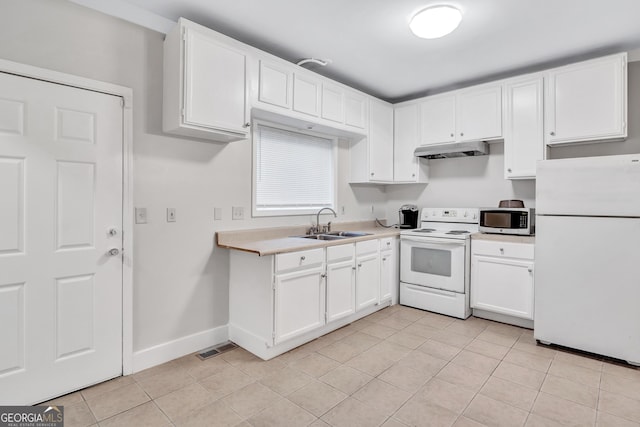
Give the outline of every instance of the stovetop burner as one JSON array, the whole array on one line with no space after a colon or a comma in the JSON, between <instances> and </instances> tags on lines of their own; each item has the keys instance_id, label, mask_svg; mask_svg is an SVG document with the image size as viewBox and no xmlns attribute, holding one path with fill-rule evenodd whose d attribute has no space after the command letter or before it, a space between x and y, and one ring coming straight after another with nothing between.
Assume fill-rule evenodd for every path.
<instances>
[{"instance_id":1,"label":"stovetop burner","mask_svg":"<svg viewBox=\"0 0 640 427\"><path fill-rule=\"evenodd\" d=\"M418 229L413 231L423 233L428 233L435 232L436 230L432 228L425 228L423 229Z\"/></svg>"},{"instance_id":2,"label":"stovetop burner","mask_svg":"<svg viewBox=\"0 0 640 427\"><path fill-rule=\"evenodd\" d=\"M470 234L470 231L464 230L453 230L449 231L445 234L459 235L466 234Z\"/></svg>"}]
</instances>

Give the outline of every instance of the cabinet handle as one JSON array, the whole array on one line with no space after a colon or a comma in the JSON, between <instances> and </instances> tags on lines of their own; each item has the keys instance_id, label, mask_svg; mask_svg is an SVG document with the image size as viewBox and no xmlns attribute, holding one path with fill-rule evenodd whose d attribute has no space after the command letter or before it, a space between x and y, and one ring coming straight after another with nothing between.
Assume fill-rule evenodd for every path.
<instances>
[{"instance_id":1,"label":"cabinet handle","mask_svg":"<svg viewBox=\"0 0 640 427\"><path fill-rule=\"evenodd\" d=\"M464 132L463 134L461 131L460 136L464 136Z\"/></svg>"},{"instance_id":2,"label":"cabinet handle","mask_svg":"<svg viewBox=\"0 0 640 427\"><path fill-rule=\"evenodd\" d=\"M359 265L358 263L358 268L361 268L362 266L361 262Z\"/></svg>"},{"instance_id":3,"label":"cabinet handle","mask_svg":"<svg viewBox=\"0 0 640 427\"><path fill-rule=\"evenodd\" d=\"M503 254L504 254L504 248L499 248L500 253Z\"/></svg>"},{"instance_id":4,"label":"cabinet handle","mask_svg":"<svg viewBox=\"0 0 640 427\"><path fill-rule=\"evenodd\" d=\"M354 270L355 272L356 268L355 266L351 268L353 269L351 270Z\"/></svg>"},{"instance_id":5,"label":"cabinet handle","mask_svg":"<svg viewBox=\"0 0 640 427\"><path fill-rule=\"evenodd\" d=\"M244 128L248 128L252 125L248 122L244 124L243 126Z\"/></svg>"},{"instance_id":6,"label":"cabinet handle","mask_svg":"<svg viewBox=\"0 0 640 427\"><path fill-rule=\"evenodd\" d=\"M387 246L390 246L391 244L391 242L386 242Z\"/></svg>"},{"instance_id":7,"label":"cabinet handle","mask_svg":"<svg viewBox=\"0 0 640 427\"><path fill-rule=\"evenodd\" d=\"M381 259L383 260L381 261L385 261L388 259L385 257Z\"/></svg>"},{"instance_id":8,"label":"cabinet handle","mask_svg":"<svg viewBox=\"0 0 640 427\"><path fill-rule=\"evenodd\" d=\"M555 132L553 131L551 131L550 134L550 136L555 136Z\"/></svg>"},{"instance_id":9,"label":"cabinet handle","mask_svg":"<svg viewBox=\"0 0 640 427\"><path fill-rule=\"evenodd\" d=\"M371 176L374 176L374 172L371 172Z\"/></svg>"},{"instance_id":10,"label":"cabinet handle","mask_svg":"<svg viewBox=\"0 0 640 427\"><path fill-rule=\"evenodd\" d=\"M450 137L454 137L454 133L452 133L451 132Z\"/></svg>"},{"instance_id":11,"label":"cabinet handle","mask_svg":"<svg viewBox=\"0 0 640 427\"><path fill-rule=\"evenodd\" d=\"M305 256L301 256L300 259L302 261L303 261L307 258Z\"/></svg>"},{"instance_id":12,"label":"cabinet handle","mask_svg":"<svg viewBox=\"0 0 640 427\"><path fill-rule=\"evenodd\" d=\"M506 170L510 173L513 171L511 170L513 169L509 168Z\"/></svg>"},{"instance_id":13,"label":"cabinet handle","mask_svg":"<svg viewBox=\"0 0 640 427\"><path fill-rule=\"evenodd\" d=\"M415 173L412 173L412 177L415 177Z\"/></svg>"},{"instance_id":14,"label":"cabinet handle","mask_svg":"<svg viewBox=\"0 0 640 427\"><path fill-rule=\"evenodd\" d=\"M326 278L327 276L327 274L321 274L320 278L321 277L322 278Z\"/></svg>"},{"instance_id":15,"label":"cabinet handle","mask_svg":"<svg viewBox=\"0 0 640 427\"><path fill-rule=\"evenodd\" d=\"M532 268L528 268L527 270L530 274L531 272L532 274L533 270Z\"/></svg>"}]
</instances>

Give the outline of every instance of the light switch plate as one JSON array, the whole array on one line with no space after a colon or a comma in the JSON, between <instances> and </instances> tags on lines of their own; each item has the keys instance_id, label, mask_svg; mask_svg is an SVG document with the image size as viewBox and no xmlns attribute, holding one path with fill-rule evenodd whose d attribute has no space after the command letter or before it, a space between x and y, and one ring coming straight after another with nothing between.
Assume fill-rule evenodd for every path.
<instances>
[{"instance_id":1,"label":"light switch plate","mask_svg":"<svg viewBox=\"0 0 640 427\"><path fill-rule=\"evenodd\" d=\"M135 208L135 223L138 224L146 224L147 222L147 209L142 207L138 207L140 208Z\"/></svg>"},{"instance_id":2,"label":"light switch plate","mask_svg":"<svg viewBox=\"0 0 640 427\"><path fill-rule=\"evenodd\" d=\"M176 209L174 208L167 208L167 222L176 222Z\"/></svg>"},{"instance_id":3,"label":"light switch plate","mask_svg":"<svg viewBox=\"0 0 640 427\"><path fill-rule=\"evenodd\" d=\"M243 220L244 218L244 208L242 207L232 207L232 220Z\"/></svg>"}]
</instances>

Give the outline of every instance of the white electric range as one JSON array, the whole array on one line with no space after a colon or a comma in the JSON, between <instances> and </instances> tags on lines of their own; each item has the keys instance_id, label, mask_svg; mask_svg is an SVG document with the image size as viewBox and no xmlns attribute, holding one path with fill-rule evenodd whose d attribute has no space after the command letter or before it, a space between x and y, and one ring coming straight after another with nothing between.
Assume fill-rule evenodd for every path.
<instances>
[{"instance_id":1,"label":"white electric range","mask_svg":"<svg viewBox=\"0 0 640 427\"><path fill-rule=\"evenodd\" d=\"M475 208L422 208L419 228L402 231L400 237L401 244L400 259L400 304L464 319L471 315L469 300L470 264L470 235L478 231L479 223L479 210Z\"/></svg>"}]
</instances>

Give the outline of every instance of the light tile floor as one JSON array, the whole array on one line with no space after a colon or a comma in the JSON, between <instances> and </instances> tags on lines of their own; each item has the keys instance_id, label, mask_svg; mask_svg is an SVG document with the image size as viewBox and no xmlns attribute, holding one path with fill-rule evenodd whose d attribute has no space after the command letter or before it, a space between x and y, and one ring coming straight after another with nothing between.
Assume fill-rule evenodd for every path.
<instances>
[{"instance_id":1,"label":"light tile floor","mask_svg":"<svg viewBox=\"0 0 640 427\"><path fill-rule=\"evenodd\" d=\"M385 309L269 361L263 361L240 348L204 361L190 355L127 377L121 377L62 397L51 402L65 405L65 426L267 426L528 426L640 426L640 370L597 359L536 345L532 331L476 318L461 320L396 305Z\"/></svg>"}]
</instances>

